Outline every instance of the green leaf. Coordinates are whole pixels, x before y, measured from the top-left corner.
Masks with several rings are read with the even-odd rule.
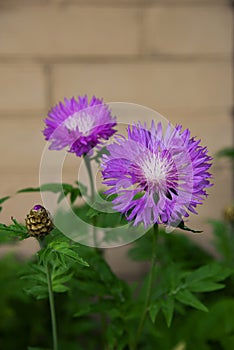
[[[85,315],[89,313],[90,313],[91,309],[90,305],[82,305],[82,307],[78,310],[80,311],[78,311],[72,316],[76,317],[80,317]]]
[[[172,320],[174,312],[174,305],[175,305],[174,301],[174,297],[172,296],[167,296],[167,298],[162,301],[162,311],[166,321],[168,327],[170,327]]]
[[[77,197],[81,197],[82,196],[80,188],[75,187],[70,184],[64,183],[48,183],[35,188],[34,187],[30,187],[19,190],[17,193],[41,192],[49,192],[56,193],[60,194],[58,198],[58,203],[62,201],[69,193],[70,195],[70,200],[72,205],[75,201]],[[79,185],[77,186],[81,186],[81,184],[77,182],[75,183]],[[82,189],[86,189],[83,185]]]
[[[100,163],[100,159],[104,154],[108,154],[110,152],[108,152],[106,147],[103,147],[99,150],[97,150],[95,156],[92,157],[91,160],[95,160],[99,165]]]
[[[216,153],[216,156],[219,157],[225,157],[234,158],[234,148],[230,147],[229,148],[225,148]]]
[[[214,240],[214,244],[219,253],[222,255],[224,261],[225,259],[229,264],[232,263],[233,258],[234,254],[234,241],[232,238],[233,236],[231,232],[229,232],[229,228],[227,224],[227,223],[224,222],[219,220],[211,219],[210,218],[209,222],[212,226],[215,239]]]
[[[4,203],[4,202],[10,198],[10,196],[6,196],[2,198],[0,198],[0,204]],[[0,206],[0,213],[2,210],[2,206]]]
[[[156,303],[149,306],[149,314],[152,322],[155,323],[156,318],[161,308],[161,303]]]
[[[66,286],[61,284],[53,284],[53,288],[52,286],[54,292],[59,293],[63,293],[69,290],[69,287]]]
[[[79,188],[75,188],[75,190],[74,188],[70,194],[70,200],[71,204],[73,204],[77,198],[77,197],[81,197],[81,193]]]
[[[86,212],[87,217],[92,218],[102,214],[103,213],[91,207],[89,207],[87,214]]]
[[[26,279],[30,281],[34,281],[33,280],[40,283],[41,284],[47,285],[47,280],[46,275],[44,276],[40,274],[29,274],[19,277],[22,279]]]
[[[44,249],[42,249],[38,252],[39,262],[45,266],[49,263],[57,261],[61,266],[62,264],[65,268],[66,266],[72,263],[78,263],[84,266],[89,267],[89,264],[80,256],[76,250],[80,247],[77,243],[72,243],[68,241],[62,237],[51,241],[50,241]]]
[[[52,278],[52,282],[55,284],[57,283],[61,284],[66,283],[70,281],[74,274],[73,272],[69,273],[68,272],[68,268],[67,270],[66,268],[64,272],[64,268],[59,274],[58,271],[60,270],[55,271],[53,274]]]
[[[21,240],[28,238],[29,236],[28,232],[25,226],[17,222],[17,220],[13,218],[10,219],[13,221],[13,224],[6,226],[8,225],[2,224],[0,222],[0,232],[6,232],[10,235],[9,239],[15,238]]]
[[[80,190],[81,194],[86,195],[87,193],[87,187],[80,182],[79,181],[75,181],[76,186],[77,185]]]
[[[48,296],[48,290],[47,286],[44,286],[37,285],[27,288],[24,289],[24,290],[28,295],[33,297],[38,300],[46,299]]]
[[[207,281],[198,281],[200,282],[195,282],[189,285],[189,287],[188,287],[191,292],[209,292],[221,289],[222,289],[226,286],[223,284]]]
[[[10,199],[10,196],[6,196],[1,198],[0,199],[0,204],[4,203],[6,200]]]
[[[84,259],[80,257],[78,253],[73,250],[72,251],[72,246],[68,245],[70,244],[66,242],[58,242],[54,241],[56,242],[51,242],[48,246],[48,248],[52,250],[52,252],[56,252],[68,258],[73,260],[78,263],[84,266],[89,267],[89,265]]]
[[[185,227],[184,221],[181,221],[178,226],[178,228],[179,228],[185,231],[189,231],[193,233],[201,233],[204,231],[199,230],[195,230],[190,228],[186,226]]]
[[[66,192],[70,192],[73,188],[73,186],[69,184],[65,183],[46,183],[48,184],[44,184],[39,187],[34,188],[32,187],[25,188],[18,191],[16,192],[18,193],[37,192],[41,192],[41,191],[57,193],[61,192],[61,190],[65,191]]]
[[[186,290],[180,290],[175,296],[176,300],[177,300],[181,303],[192,307],[199,310],[203,311],[208,312],[208,310],[206,306],[200,302],[198,298],[193,295],[190,291]]]
[[[199,268],[191,273],[187,276],[186,281],[187,285],[191,285],[195,282],[201,281],[207,279],[210,281],[215,282],[223,280],[229,276],[232,272],[232,270],[226,267],[219,263],[211,263],[206,265]]]

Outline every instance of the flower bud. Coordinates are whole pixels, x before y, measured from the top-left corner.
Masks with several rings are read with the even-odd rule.
[[[39,205],[35,205],[30,211],[31,212],[27,215],[25,220],[26,226],[30,235],[36,238],[40,238],[50,233],[50,232],[53,228],[53,223],[49,213],[43,206]]]

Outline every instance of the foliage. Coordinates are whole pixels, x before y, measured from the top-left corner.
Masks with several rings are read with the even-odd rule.
[[[217,259],[178,230],[170,234],[166,234],[163,228],[159,229],[156,246],[156,264],[152,272],[152,285],[150,298],[146,305],[146,296],[150,278],[148,272],[142,279],[130,283],[119,278],[112,270],[106,260],[104,251],[84,246],[67,238],[56,228],[47,236],[39,240],[41,248],[30,260],[24,262],[12,257],[7,256],[0,261],[0,328],[0,349],[14,349],[14,343],[17,336],[17,349],[40,350],[51,349],[50,313],[48,303],[48,272],[50,273],[52,289],[55,296],[56,311],[58,323],[60,348],[71,350],[88,349],[133,350],[140,319],[145,309],[146,315],[137,349],[151,350],[156,348],[160,350],[192,349],[211,350],[216,349],[232,350],[234,343],[234,323],[232,317],[234,310],[234,279],[233,275],[234,263],[234,239],[233,224],[217,220],[209,220],[213,230],[213,243],[219,256]],[[45,185],[40,188],[27,188],[19,192],[27,192],[43,190],[58,193],[58,202],[64,196],[68,196],[76,214],[86,222],[92,221],[97,227],[118,227],[126,224],[126,220],[118,213],[104,213],[85,204],[79,207],[75,206],[75,199],[87,190],[77,182],[75,186],[64,184]],[[129,247],[128,254],[130,259],[143,263],[150,261],[154,250],[152,243],[152,232],[150,231]],[[12,225],[0,224],[0,243],[14,243],[28,238],[29,234],[24,225],[12,218]],[[179,228],[186,231],[199,232],[188,228],[181,221]]]
[[[225,148],[221,150],[218,152],[217,153],[217,157],[227,157],[233,159],[234,157],[234,148],[230,147],[226,147],[228,148]]]
[[[81,196],[86,194],[87,190],[85,186],[79,182],[77,180],[74,187],[70,184],[64,183],[50,183],[44,184],[39,187],[35,188],[30,187],[19,190],[17,193],[21,193],[42,192],[51,192],[59,195],[58,199],[58,203],[62,201],[65,197],[69,195],[71,204],[72,203],[74,203],[77,198],[77,197],[81,197]]]
[[[0,243],[9,243],[18,240],[23,240],[29,237],[29,235],[25,226],[17,222],[17,220],[13,218],[11,218],[13,224],[7,226],[7,225],[0,223]]]

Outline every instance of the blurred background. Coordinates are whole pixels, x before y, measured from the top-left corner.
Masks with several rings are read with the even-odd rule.
[[[103,97],[106,102],[130,102],[144,105],[157,111],[173,123],[181,123],[184,128],[190,128],[192,135],[202,139],[202,144],[207,146],[212,156],[221,148],[232,145],[233,139],[233,88],[232,84],[233,18],[233,9],[230,1],[220,0],[45,0],[0,0],[0,109],[1,189],[0,197],[14,194],[17,189],[32,186],[38,186],[40,161],[45,143],[41,130],[43,130],[43,120],[49,108],[63,98],[85,94]],[[229,160],[215,160],[212,170],[215,186],[209,190],[210,196],[199,209],[199,216],[191,217],[190,226],[203,229],[205,233],[197,238],[205,245],[209,238],[209,228],[207,218],[221,216],[225,206],[231,203],[233,192],[231,165]],[[20,221],[34,204],[40,201],[40,196],[28,194],[14,197],[4,205],[4,209],[1,214],[1,222],[9,223],[11,214]],[[73,160],[65,167],[63,175],[64,182],[74,182],[74,165],[77,161],[74,156]],[[37,248],[32,242],[23,246],[23,251]],[[108,254],[112,256],[120,254],[120,248]]]

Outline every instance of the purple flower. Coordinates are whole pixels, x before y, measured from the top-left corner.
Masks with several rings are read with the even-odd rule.
[[[200,146],[200,141],[190,137],[190,132],[187,128],[184,132],[180,124],[174,128],[169,124],[164,134],[160,122],[156,127],[153,121],[151,127],[148,131],[145,125],[138,124],[131,127],[128,125],[128,137],[120,136],[116,137],[116,142],[107,146],[108,154],[103,155],[102,162],[102,172],[105,184],[110,187],[105,193],[109,195],[116,195],[113,201],[114,209],[125,215],[128,220],[133,221],[134,226],[143,222],[145,227],[156,223],[160,224],[165,223],[169,225],[176,226],[184,219],[181,217],[188,217],[190,212],[197,213],[195,209],[197,205],[202,203],[207,194],[205,189],[211,186],[209,179],[211,176],[208,170],[211,165],[210,161],[211,157],[207,155],[207,149]]]
[[[107,105],[103,103],[103,101],[93,96],[89,103],[87,96],[79,96],[77,101],[74,97],[69,100],[64,98],[64,103],[61,102],[50,110],[48,114],[48,118],[45,119],[46,127],[43,132],[46,140],[51,141],[50,149],[57,150],[67,147],[69,147],[69,152],[75,153],[78,157],[88,153],[92,148],[106,140],[116,132],[113,128],[116,124],[115,118],[111,116],[111,113]]]

